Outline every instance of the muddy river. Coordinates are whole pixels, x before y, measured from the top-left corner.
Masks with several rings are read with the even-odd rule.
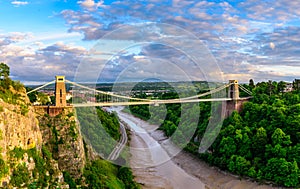
[[[142,185],[142,188],[149,189],[172,189],[170,188],[179,189],[214,189],[218,188],[227,189],[264,189],[279,188],[266,185],[260,185],[252,181],[240,178],[225,172],[223,172],[216,168],[208,166],[207,164],[190,154],[182,151],[175,156],[170,156],[165,145],[163,145],[164,140],[166,139],[161,131],[156,130],[158,126],[152,125],[129,114],[122,112],[122,108],[120,107],[112,109],[117,112],[120,119],[127,123],[127,124],[131,129],[130,151],[131,155],[130,163],[136,181]]]

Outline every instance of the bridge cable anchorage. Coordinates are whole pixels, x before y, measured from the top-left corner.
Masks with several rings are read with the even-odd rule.
[[[239,85],[239,88],[251,96],[252,96],[252,92],[247,89],[243,86],[241,85]]]
[[[74,82],[67,80],[65,81],[76,86],[89,90],[94,91],[94,92],[110,96],[119,98],[124,99],[130,100],[143,101],[148,101],[146,102],[150,101],[148,102],[152,101],[148,99],[137,98],[125,96],[115,94],[108,92],[106,92],[98,90],[88,87],[87,87],[83,85],[78,84]]]
[[[29,94],[43,88],[51,84],[54,84],[55,82],[55,80],[52,81],[45,84],[30,91],[25,94]]]

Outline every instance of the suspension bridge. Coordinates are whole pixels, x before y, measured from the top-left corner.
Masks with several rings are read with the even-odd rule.
[[[204,93],[188,97],[162,100],[156,99],[151,99],[139,98],[117,94],[112,92],[107,92],[95,89],[82,84],[66,80],[64,76],[56,76],[56,80],[54,80],[32,90],[26,93],[29,94],[35,91],[41,90],[49,85],[55,84],[55,107],[63,107],[67,106],[66,99],[66,88],[65,83],[68,83],[83,90],[89,91],[92,95],[100,94],[101,98],[100,102],[95,102],[83,103],[85,102],[69,104],[73,107],[80,107],[103,106],[114,106],[137,105],[146,105],[144,104],[153,105],[165,104],[180,103],[205,102],[224,101],[233,101],[235,102],[240,101],[244,101],[251,98],[252,93],[247,89],[241,85],[239,85],[237,80],[230,80],[229,83],[216,88]],[[226,98],[202,98],[219,92],[228,88],[228,94]],[[248,94],[249,94],[249,97],[239,98],[239,90],[242,90]],[[73,98],[77,94],[73,92]]]

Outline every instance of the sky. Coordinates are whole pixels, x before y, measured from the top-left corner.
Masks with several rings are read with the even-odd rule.
[[[157,78],[163,80],[210,80],[214,78],[221,80],[237,79],[241,82],[248,82],[251,77],[255,82],[271,80],[282,81],[292,81],[300,76],[300,1],[276,0],[209,0],[205,1],[191,0],[124,0],[120,1],[110,0],[0,0],[0,61],[9,65],[12,79],[19,80],[27,84],[41,83],[53,80],[56,75],[65,75],[69,80],[104,81],[120,81],[141,80],[149,78]]]

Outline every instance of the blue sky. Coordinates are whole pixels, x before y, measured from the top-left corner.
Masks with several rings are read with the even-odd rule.
[[[222,76],[225,81],[229,79],[238,79],[242,82],[247,82],[251,77],[255,81],[270,80],[281,80],[290,81],[300,77],[300,1],[274,0],[247,0],[241,1],[229,0],[225,1],[217,0],[198,1],[194,0],[124,0],[120,1],[92,0],[4,0],[0,0],[0,62],[6,62],[11,68],[12,78],[27,83],[42,82],[52,80],[56,74],[66,75],[71,80],[83,67],[100,72],[103,81],[112,81],[122,73],[126,73],[126,79],[137,79],[137,73],[144,78],[150,78],[168,75],[171,80],[182,78],[178,75],[184,73],[190,75],[192,80],[202,80],[206,78],[204,73],[200,73],[192,65],[188,55],[193,49],[188,52],[183,52],[175,49],[183,35],[174,28],[181,28],[192,37],[184,40],[199,40],[211,55],[210,59],[214,61],[214,66]],[[132,37],[132,31],[119,29],[126,27],[130,28],[149,23],[156,25],[150,35],[141,37],[148,40],[149,44],[136,43],[138,34],[144,35],[144,33],[135,32],[136,37]],[[163,41],[172,40],[167,42],[169,46],[150,43],[158,39]],[[173,74],[165,74],[172,70],[171,62],[180,72]],[[92,50],[97,50],[101,56],[90,58]],[[201,62],[201,66],[212,67],[208,62]],[[168,24],[168,28],[160,28],[159,24]],[[160,69],[158,63],[153,61],[161,61]],[[84,74],[87,78],[90,74]],[[143,63],[148,65],[143,67]],[[92,66],[97,64],[97,68]]]

